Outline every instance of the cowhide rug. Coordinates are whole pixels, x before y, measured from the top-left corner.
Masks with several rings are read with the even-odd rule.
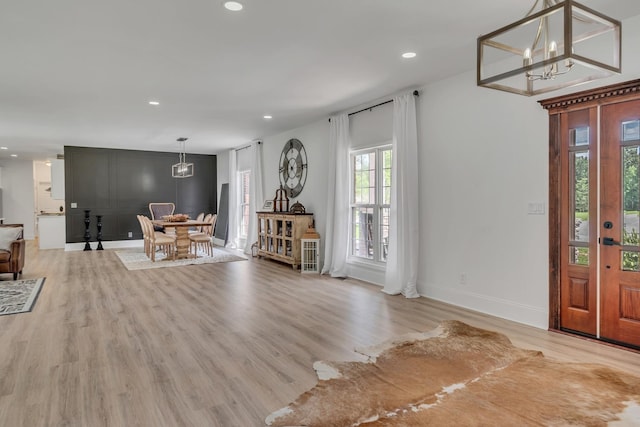
[[[600,365],[590,364],[563,363],[545,358],[541,352],[517,348],[502,334],[473,327],[457,321],[445,321],[434,331],[424,334],[414,334],[362,352],[369,357],[369,362],[316,362],[314,366],[319,378],[318,384],[291,404],[267,417],[266,424],[272,426],[555,426],[617,426],[640,425],[640,379]]]

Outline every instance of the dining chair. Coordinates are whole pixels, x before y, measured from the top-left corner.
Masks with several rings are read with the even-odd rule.
[[[139,222],[143,236],[143,241],[145,254],[149,257],[150,256],[149,249],[149,237],[146,228],[146,226],[143,221],[143,216],[141,215],[136,215],[137,218]]]
[[[163,236],[163,233],[155,230],[155,228],[152,223],[150,228],[146,221],[149,221],[148,217],[141,215],[137,215],[137,218],[140,223],[141,228],[143,235],[144,250],[146,255],[151,258],[151,253],[152,247],[151,245],[152,239],[151,235],[158,236]],[[153,251],[157,250],[154,246]]]
[[[175,208],[175,203],[163,203],[153,202],[149,204],[149,209],[151,216],[151,220],[163,219],[162,216],[173,215]]]
[[[151,260],[155,263],[155,258],[156,248],[162,249],[167,256],[171,256],[173,260],[175,260],[176,250],[176,241],[175,237],[160,232],[156,232],[153,228],[153,224],[149,218],[143,216],[142,220],[145,226],[149,239],[148,248]]]
[[[213,256],[213,241],[212,237],[214,232],[217,215],[213,214],[208,214],[205,218],[205,222],[210,223],[207,225],[202,227],[202,232],[191,234],[189,237],[190,241],[189,252],[197,255],[198,248],[200,248],[206,252],[208,256]]]
[[[176,209],[176,205],[170,202],[163,203],[153,202],[149,204],[149,212],[151,215],[151,221],[160,220],[164,217],[168,215],[173,215]],[[167,234],[175,234],[175,230],[166,228],[159,225],[154,224],[153,227],[154,231],[160,231]]]
[[[201,239],[204,243],[203,231],[205,226],[200,226],[196,228],[200,229],[190,234],[190,242],[189,252],[197,256],[198,242]],[[211,221],[212,214],[208,213],[203,219],[203,222],[207,222]],[[191,239],[192,235],[195,239]]]
[[[201,226],[196,226],[189,230],[190,235],[191,234],[196,233],[201,233],[202,231],[202,226],[200,225]],[[204,212],[202,212],[196,216],[196,221],[199,222],[203,221],[205,215]]]

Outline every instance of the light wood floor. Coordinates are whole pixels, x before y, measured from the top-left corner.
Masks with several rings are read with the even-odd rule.
[[[126,271],[112,251],[86,252],[40,251],[29,241],[24,278],[47,277],[33,312],[0,317],[0,426],[261,426],[266,415],[286,405],[317,382],[311,365],[317,360],[360,360],[353,347],[371,345],[403,333],[433,329],[442,319],[458,319],[477,326],[505,332],[517,346],[543,350],[549,356],[571,361],[600,362],[640,376],[640,354],[537,329],[425,299],[408,300],[383,294],[380,288],[349,279],[345,281],[293,272],[291,268],[271,261],[254,259],[239,262],[136,271]]]

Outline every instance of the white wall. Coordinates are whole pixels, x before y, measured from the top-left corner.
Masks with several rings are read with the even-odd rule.
[[[420,294],[543,328],[547,326],[548,284],[547,215],[527,215],[527,202],[548,202],[548,134],[547,113],[533,99],[476,87],[475,73],[470,72],[427,87],[421,92],[418,109],[419,121],[420,193],[421,240],[418,288]],[[466,284],[461,284],[460,274],[465,274]]]
[[[315,123],[263,139],[263,157],[264,195],[265,199],[274,199],[276,190],[280,187],[279,174],[279,163],[282,150],[289,139],[296,138],[300,140],[304,146],[307,154],[308,166],[306,183],[301,193],[295,198],[290,200],[290,205],[298,201],[305,206],[306,211],[314,214],[316,229],[321,236],[325,236],[327,192],[326,177],[328,161],[328,150],[329,124],[327,118]],[[324,250],[322,246],[321,251],[321,258]]]
[[[24,224],[24,237],[29,240],[34,239],[34,230],[35,220],[34,213],[35,209],[34,184],[34,173],[32,161],[15,160],[9,160],[2,163],[2,176],[0,181],[2,182],[2,202],[3,210],[2,215],[5,219],[5,223],[20,223]]]

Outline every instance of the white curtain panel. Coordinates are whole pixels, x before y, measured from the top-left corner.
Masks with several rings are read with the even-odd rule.
[[[402,293],[407,298],[419,298],[416,287],[417,277],[419,241],[418,163],[417,132],[415,98],[411,92],[402,95],[394,97],[393,128],[393,143],[390,222],[389,231],[389,246],[384,287],[383,292],[394,295]]]
[[[257,141],[252,143],[250,148],[251,152],[250,181],[249,198],[250,196],[250,211],[249,226],[247,234],[247,239],[243,253],[251,255],[251,245],[257,241],[257,217],[256,212],[261,209],[264,203],[263,179],[262,172],[262,141]]]
[[[333,277],[347,277],[346,263],[348,250],[349,228],[349,148],[350,144],[349,135],[349,118],[347,114],[331,117],[329,141],[329,154],[327,214],[324,264],[321,274],[329,274]]]
[[[237,158],[237,153],[235,149],[231,149],[229,152],[229,204],[228,230],[227,247],[238,248],[239,243],[239,239],[238,220],[237,222],[239,204],[238,197],[238,189]]]

